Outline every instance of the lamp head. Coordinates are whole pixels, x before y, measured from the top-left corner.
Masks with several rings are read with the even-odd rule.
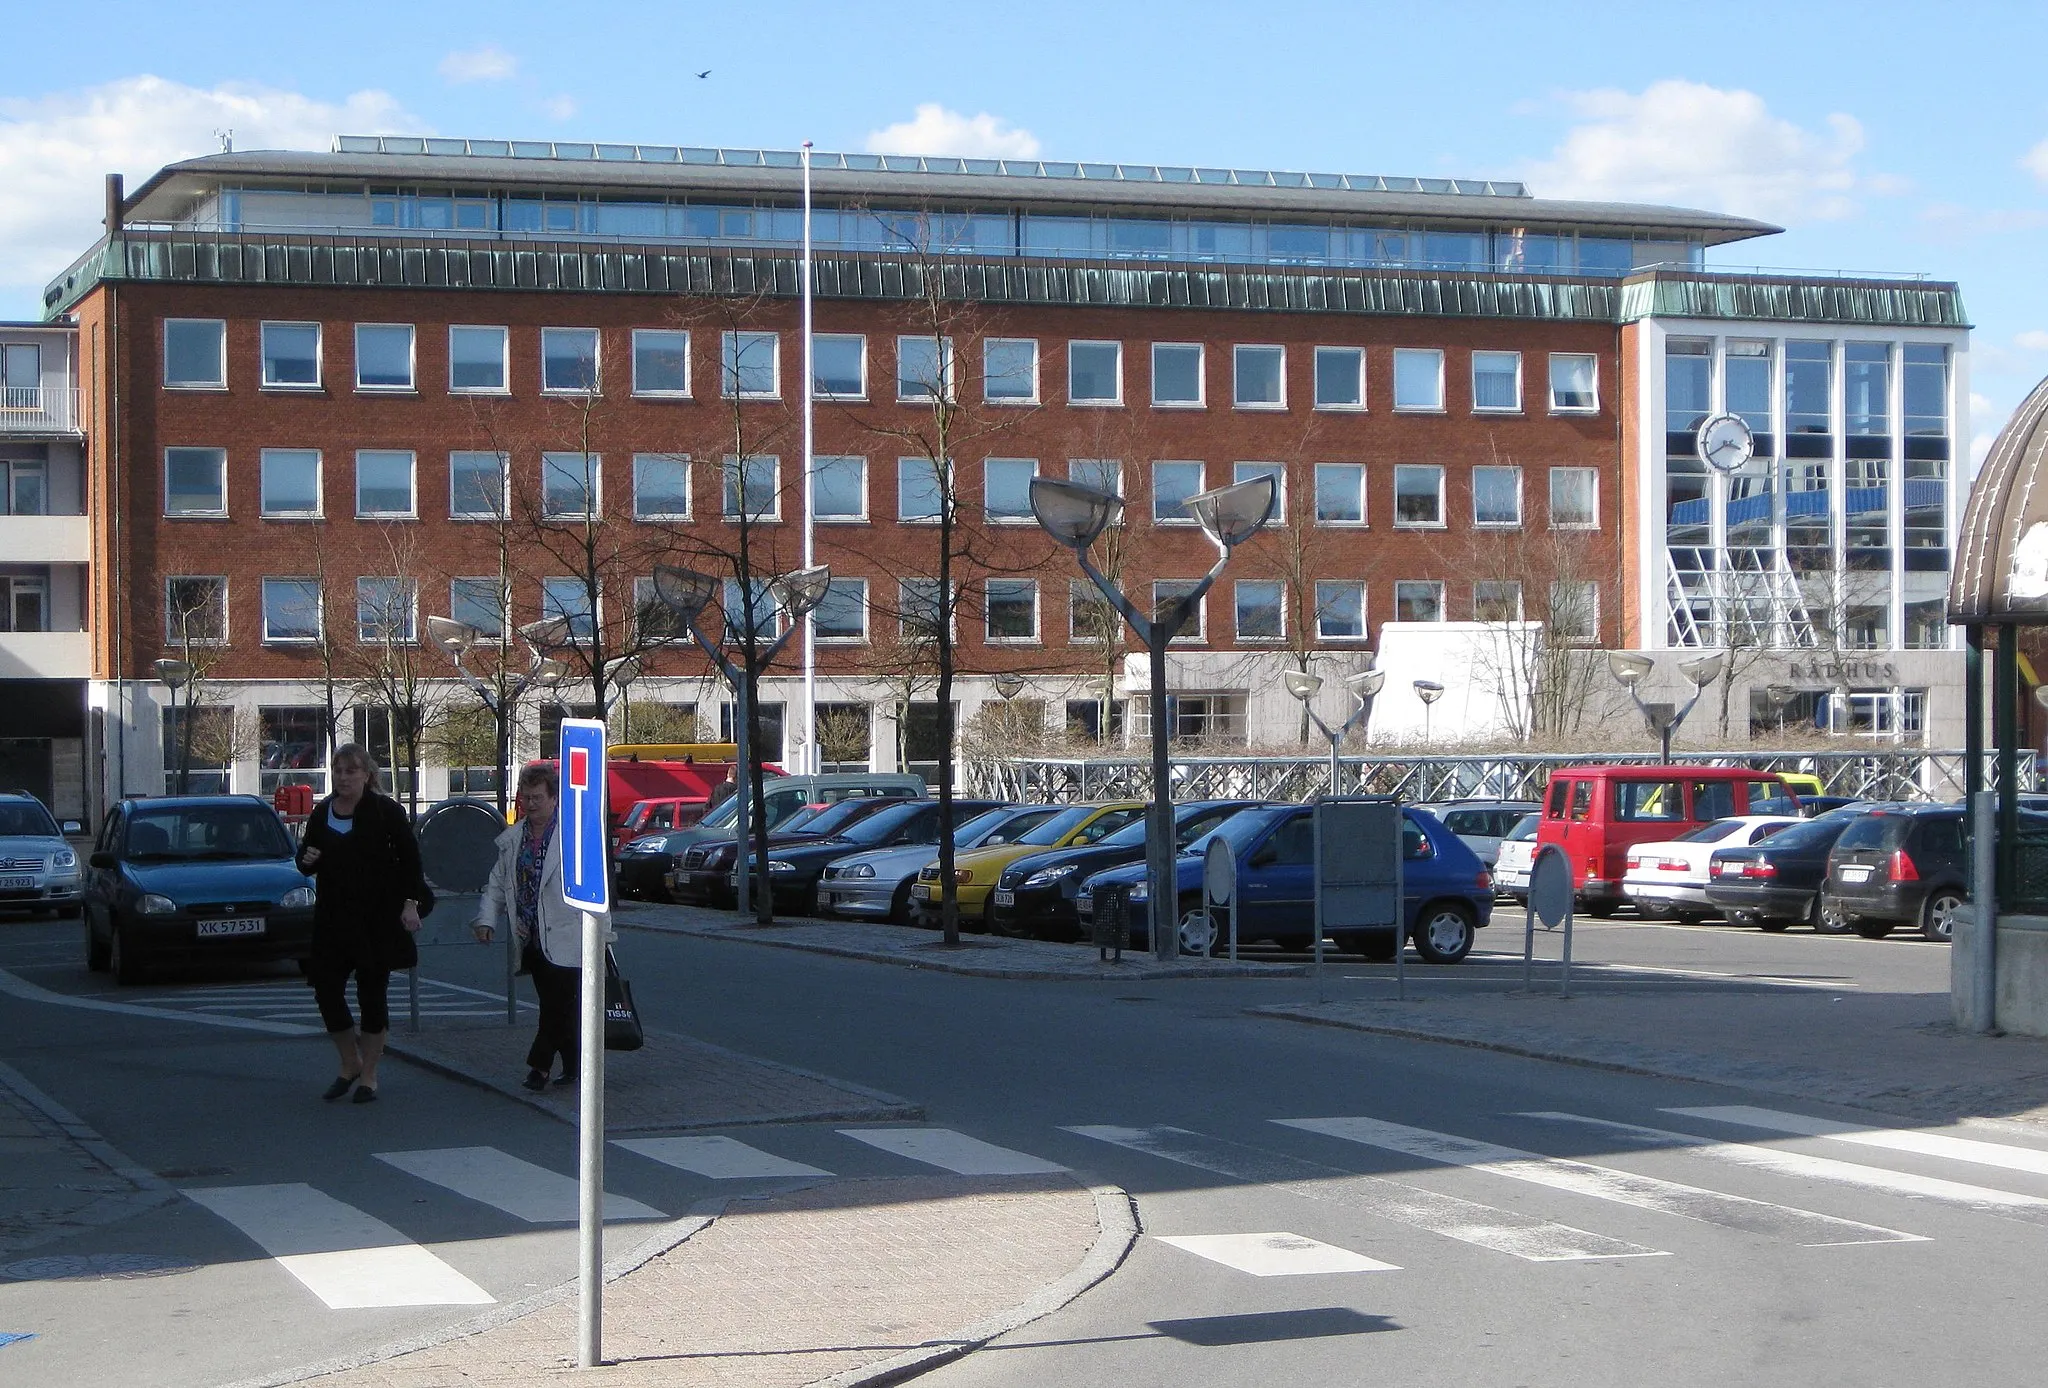
[[[829,566],[819,565],[779,577],[769,583],[770,595],[792,620],[799,620],[817,609],[829,592],[831,573]]]
[[[1006,672],[995,676],[993,682],[996,693],[1006,701],[1012,699],[1025,688],[1026,682],[1023,676],[1014,673]]]
[[[526,624],[518,628],[519,633],[534,649],[543,651],[562,648],[573,644],[573,633],[571,621],[567,616],[557,616]]]
[[[1310,700],[1321,688],[1323,680],[1315,674],[1298,670],[1287,670],[1282,672],[1283,686],[1290,695],[1304,702]]]
[[[1034,478],[1029,485],[1033,513],[1041,527],[1060,544],[1077,552],[1085,550],[1122,512],[1124,501],[1115,494],[1064,479]]]
[[[543,689],[553,689],[563,682],[569,675],[568,665],[558,659],[547,657],[540,660],[536,665],[533,677],[533,683]]]
[[[2048,684],[2035,686],[2033,693],[2034,697],[2044,708],[2048,708]]]
[[[475,626],[442,616],[427,616],[426,623],[429,638],[448,655],[458,657],[480,644],[485,638],[483,633]]]
[[[1372,699],[1383,689],[1387,674],[1381,670],[1373,669],[1360,672],[1346,677],[1345,682],[1355,697],[1362,702]]]
[[[1418,679],[1413,682],[1413,688],[1418,698],[1426,705],[1432,705],[1445,693],[1445,686],[1438,681]]]
[[[641,672],[641,658],[636,655],[629,655],[607,662],[605,669],[607,681],[616,686],[623,688],[638,678]]]
[[[190,682],[193,674],[193,667],[188,661],[166,658],[155,660],[154,667],[158,678],[166,687],[175,692]]]
[[[654,574],[654,585],[657,598],[686,622],[693,622],[711,602],[719,589],[718,580],[700,572],[671,565],[657,565]]]
[[[1680,672],[1696,687],[1702,687],[1713,682],[1721,673],[1725,660],[1724,653],[1717,652],[1680,663]]]
[[[1654,668],[1654,662],[1647,656],[1625,652],[1617,651],[1608,653],[1608,665],[1613,678],[1631,692]]]
[[[1227,551],[1255,534],[1269,519],[1277,502],[1277,480],[1270,474],[1192,496],[1184,504],[1211,539]]]

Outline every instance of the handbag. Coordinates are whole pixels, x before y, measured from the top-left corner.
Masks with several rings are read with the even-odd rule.
[[[610,1051],[631,1051],[640,1049],[644,1044],[644,1032],[629,982],[621,974],[612,951],[607,947],[606,957],[604,1047]]]

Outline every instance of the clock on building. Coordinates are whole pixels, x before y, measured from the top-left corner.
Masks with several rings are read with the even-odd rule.
[[[1714,470],[1725,473],[1738,469],[1750,459],[1754,450],[1753,432],[1741,417],[1729,413],[1708,418],[1699,427],[1696,437],[1696,451],[1701,460]]]

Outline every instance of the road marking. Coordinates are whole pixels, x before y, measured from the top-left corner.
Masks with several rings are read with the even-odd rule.
[[[1614,1168],[1558,1158],[1366,1117],[1272,1120],[1280,1124],[1410,1156],[1808,1246],[1924,1241],[1924,1237],[1795,1208],[1672,1182]]]
[[[578,1218],[578,1180],[518,1158],[493,1146],[376,1153],[376,1158],[410,1174],[533,1224],[574,1223]],[[627,1197],[608,1192],[604,1196],[605,1220],[664,1219],[664,1213]]]
[[[288,1184],[190,1189],[183,1193],[237,1228],[331,1309],[492,1304],[495,1298],[432,1253],[408,1239],[391,1226],[306,1184]]]
[[[112,1002],[55,992],[21,979],[5,969],[0,969],[0,992],[26,1001],[90,1011],[252,1031],[275,1035],[298,1036],[319,1034],[319,1026],[293,1025],[232,1016],[223,1016],[130,1003]]]
[[[1261,1277],[1364,1272],[1399,1271],[1399,1267],[1291,1232],[1271,1232],[1215,1235],[1155,1236],[1156,1240],[1250,1275]]]
[[[842,1135],[917,1162],[964,1175],[1015,1175],[1065,1172],[1066,1167],[1030,1155],[994,1145],[946,1128],[863,1129],[838,1129]]]
[[[832,1174],[819,1168],[782,1158],[724,1136],[679,1136],[675,1137],[614,1139],[612,1144],[669,1166],[718,1180],[820,1176]]]
[[[1673,1151],[1797,1178],[1814,1179],[1946,1204],[1988,1214],[2048,1225],[2048,1199],[2034,1196],[1752,1144],[1720,1142],[1685,1133],[1560,1112],[1527,1112],[1517,1116],[1547,1121],[1584,1125],[1630,1140],[1640,1148]]]
[[[1773,975],[1739,974],[1722,971],[1689,969],[1663,966],[1648,966],[1605,963],[1591,966],[1595,972],[1699,978],[1738,983],[1828,991],[1860,989],[1861,985],[1855,982],[1819,980]]]
[[[1764,1108],[1738,1105],[1691,1108],[1669,1108],[1661,1111],[1797,1136],[1823,1137],[1853,1144],[1893,1150],[2035,1174],[2048,1174],[2048,1151],[2007,1145],[1914,1130],[1871,1128]]]
[[[1266,1185],[1296,1196],[1360,1209],[1391,1221],[1526,1260],[1542,1262],[1622,1257],[1670,1256],[1662,1251],[1385,1179],[1326,1166],[1168,1126],[1149,1127],[1077,1126],[1066,1131],[1249,1183]]]

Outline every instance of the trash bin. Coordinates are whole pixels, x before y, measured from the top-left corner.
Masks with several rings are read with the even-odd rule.
[[[1120,961],[1121,952],[1130,942],[1130,886],[1126,884],[1113,884],[1096,891],[1092,921],[1092,942],[1105,957],[1114,951],[1114,957]]]

